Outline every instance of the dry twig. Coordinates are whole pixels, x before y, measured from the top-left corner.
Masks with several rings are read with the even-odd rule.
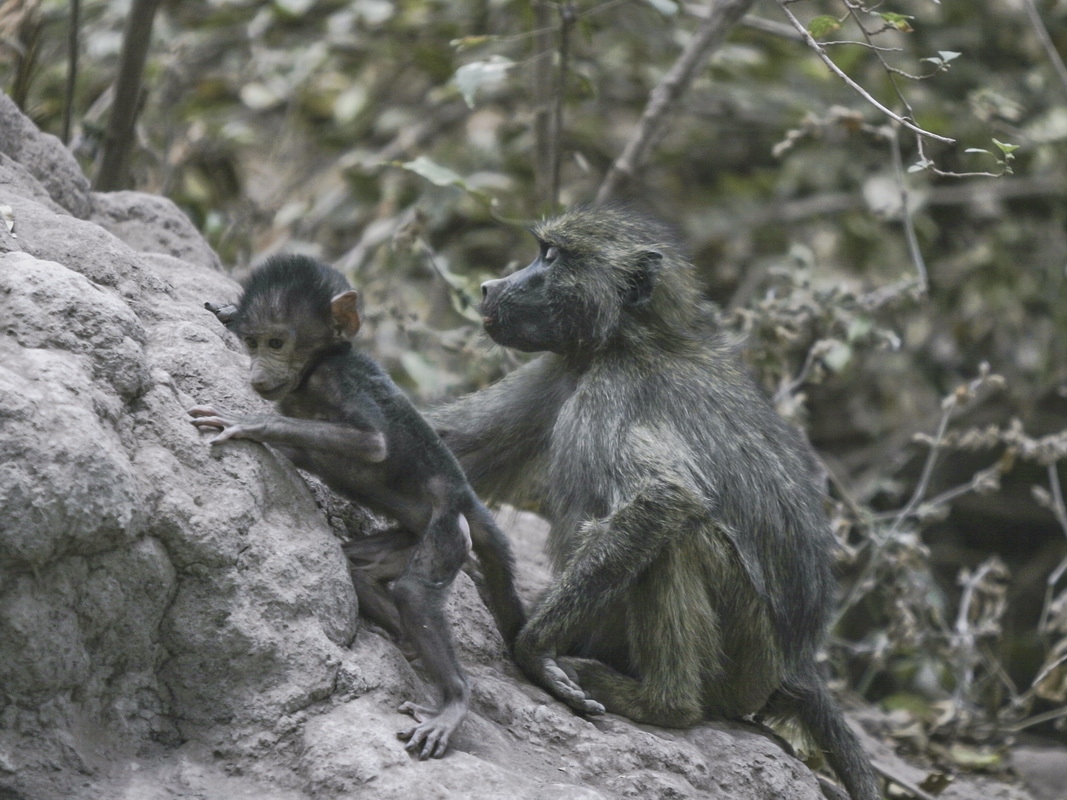
[[[673,108],[691,85],[697,70],[722,43],[730,29],[740,20],[753,4],[755,0],[715,0],[710,4],[708,14],[698,30],[664,78],[652,91],[641,118],[621,154],[612,165],[599,188],[596,199],[599,204],[617,195],[627,180],[633,177],[646,163],[651,151],[662,135]]]

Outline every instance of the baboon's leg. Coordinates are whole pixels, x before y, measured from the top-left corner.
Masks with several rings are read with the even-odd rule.
[[[719,618],[710,601],[699,556],[688,547],[670,545],[634,585],[626,603],[625,628],[628,640],[628,658],[633,678],[597,660],[587,659],[562,659],[561,666],[575,670],[578,684],[609,711],[640,722],[668,727],[686,727],[694,724],[704,717],[702,702],[704,680],[722,675]]]
[[[411,714],[419,724],[397,735],[408,741],[407,749],[422,758],[439,757],[444,753],[450,736],[465,716],[469,704],[470,690],[458,660],[444,611],[444,606],[448,591],[469,552],[470,538],[457,507],[437,508],[403,572],[394,583],[392,591],[404,631],[416,648],[424,668],[441,695],[440,709],[436,709],[409,702],[402,704],[399,710]]]
[[[386,584],[400,575],[409,561],[414,547],[418,540],[414,534],[404,530],[395,530],[369,536],[355,538],[345,543],[342,548],[348,560],[350,574],[356,592],[360,614],[386,630],[395,639],[407,658],[412,659],[416,656],[414,645],[405,636],[399,613],[394,599]]]
[[[515,658],[530,678],[576,710],[585,713],[603,712],[601,704],[589,698],[581,685],[570,679],[557,663],[558,656],[582,652],[591,628],[615,615],[639,594],[639,585],[649,580],[655,563],[681,541],[693,540],[700,535],[700,518],[705,512],[692,493],[681,484],[666,481],[645,485],[629,502],[619,508],[607,519],[587,522],[578,533],[580,543],[557,580],[548,590],[516,641]],[[687,637],[668,631],[670,641],[688,641]],[[655,599],[662,589],[654,585],[650,596]]]
[[[502,636],[509,649],[513,647],[515,639],[525,622],[526,617],[524,608],[516,592],[514,582],[514,564],[510,544],[488,510],[472,494],[470,508],[465,512],[471,533],[472,545],[480,563],[482,580],[478,587],[488,608],[494,616]]]

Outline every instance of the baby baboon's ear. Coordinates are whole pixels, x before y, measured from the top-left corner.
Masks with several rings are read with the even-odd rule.
[[[355,290],[349,290],[334,297],[331,302],[331,311],[335,329],[340,337],[347,338],[353,338],[361,327],[361,319],[359,307],[359,293]]]

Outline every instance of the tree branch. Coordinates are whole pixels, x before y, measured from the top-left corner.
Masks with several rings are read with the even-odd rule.
[[[551,10],[547,2],[534,2],[535,21],[534,54],[532,61],[533,72],[535,162],[534,167],[538,198],[542,208],[548,208],[554,203],[552,177],[556,173],[556,164],[558,157],[554,146],[553,103],[553,63],[552,50],[554,42],[554,30],[551,24]]]
[[[822,45],[814,39],[804,26],[788,7],[789,0],[777,0],[779,6],[806,43],[826,65],[829,69],[865,100],[886,116],[919,135],[949,144],[954,144],[956,140],[927,131],[908,119],[897,114],[885,106],[876,99],[860,85],[853,80],[830,59]]]
[[[1067,66],[1059,54],[1033,0],[1023,0],[1026,9],[1039,40],[1065,89],[1067,89]]]
[[[561,171],[563,156],[563,126],[564,108],[570,53],[570,35],[577,18],[572,0],[565,0],[559,7],[560,21],[559,44],[558,49],[559,59],[553,118],[552,145],[554,156],[552,160],[553,171],[551,176],[550,191],[548,198],[548,206],[554,213],[558,204],[561,182]]]
[[[134,128],[140,103],[143,72],[151,37],[152,24],[160,0],[134,0],[125,26],[118,74],[115,83],[115,96],[111,111],[101,159],[94,186],[96,191],[113,191],[126,187],[128,162],[134,136]]]
[[[69,21],[70,27],[68,39],[68,70],[66,83],[62,138],[64,144],[69,145],[72,122],[74,99],[78,68],[80,21],[80,0],[71,0]]]
[[[925,294],[929,289],[929,282],[928,273],[915,229],[908,195],[906,179],[897,129],[891,126],[887,126],[886,134],[891,150],[895,176],[900,193],[901,209],[901,220],[904,230],[909,252],[917,272],[921,291]]]
[[[728,32],[753,5],[754,0],[711,0],[709,12],[692,39],[663,79],[653,90],[640,120],[621,154],[612,165],[599,188],[596,200],[601,203],[616,195],[626,181],[630,179],[646,164],[651,150],[661,137],[674,106],[691,85],[697,70],[722,43]]]

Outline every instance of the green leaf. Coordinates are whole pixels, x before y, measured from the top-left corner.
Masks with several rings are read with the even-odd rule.
[[[462,176],[450,169],[439,164],[424,156],[420,156],[412,161],[406,162],[387,162],[392,166],[396,166],[416,174],[437,186],[446,187],[457,187],[478,200],[490,206],[494,204],[494,198],[486,192],[470,185]]]
[[[477,92],[484,88],[493,88],[501,84],[505,80],[508,70],[515,66],[515,62],[498,55],[493,55],[488,60],[475,62],[464,65],[457,70],[453,79],[455,84],[467,103],[469,107],[473,108]]]
[[[851,347],[843,342],[834,340],[826,353],[822,358],[823,363],[834,373],[839,373],[843,371],[852,358],[853,352]]]
[[[889,12],[879,12],[879,16],[884,20],[886,24],[903,33],[910,33],[914,30],[908,21],[915,17]]]
[[[814,38],[820,38],[842,28],[840,21],[835,17],[828,15],[819,15],[810,20],[808,27],[809,34]]]
[[[1003,143],[994,138],[992,138],[993,143],[1006,155],[1012,154],[1015,150],[1019,149],[1020,145],[1015,145],[1008,143]]]
[[[425,156],[420,156],[412,161],[395,164],[418,175],[439,186],[453,186],[466,187],[465,180],[457,173],[446,167],[440,165]]]
[[[952,51],[938,51],[938,55],[939,55],[943,62],[947,63],[961,56],[963,53]]]
[[[949,747],[949,757],[958,765],[970,769],[992,769],[1000,766],[1003,762],[1002,754],[986,748],[973,747],[958,743]]]
[[[968,153],[979,153],[983,154],[992,155],[991,151],[981,148],[968,148],[963,152]]]
[[[460,52],[477,47],[499,38],[499,37],[487,35],[477,35],[475,36],[468,36],[451,40],[450,45]]]
[[[857,316],[849,322],[847,329],[846,338],[848,342],[854,342],[867,336],[871,331],[873,327],[873,322],[869,317],[861,316]]]

